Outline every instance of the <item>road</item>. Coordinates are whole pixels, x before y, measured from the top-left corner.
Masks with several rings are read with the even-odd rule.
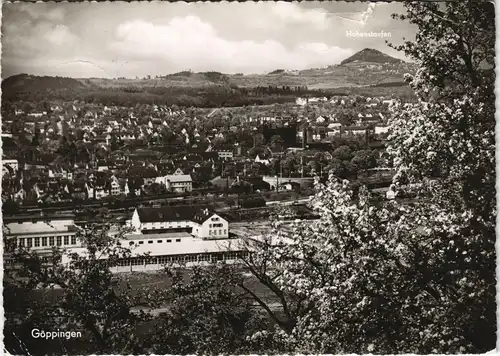
[[[270,201],[266,202],[266,206],[281,205],[288,206],[286,205],[301,204],[308,203],[313,196],[309,196],[309,197],[296,200],[278,201]]]
[[[285,206],[297,204],[304,204],[310,201],[311,197],[306,197],[308,198],[304,198],[297,200],[288,200],[274,201],[270,201],[266,202],[266,206],[279,206],[277,205]],[[215,210],[218,212],[222,212],[227,211],[234,210],[234,207],[222,207],[224,208],[219,208]],[[250,208],[253,209],[259,209],[257,208]]]

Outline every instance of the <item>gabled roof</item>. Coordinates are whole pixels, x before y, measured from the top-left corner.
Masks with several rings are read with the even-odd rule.
[[[204,222],[215,214],[213,211],[208,208],[204,208],[206,209],[200,209],[194,216],[192,220],[193,221],[200,224],[204,223]]]

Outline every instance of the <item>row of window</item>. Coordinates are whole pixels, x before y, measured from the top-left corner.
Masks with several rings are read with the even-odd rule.
[[[77,239],[75,235],[67,235],[63,236],[54,236],[44,237],[22,238],[18,238],[18,246],[25,246],[29,248],[34,247],[68,246],[75,245],[77,244]]]
[[[223,224],[222,223],[218,223],[216,224],[209,224],[209,227],[212,228],[212,227],[214,228],[223,227]]]
[[[166,243],[171,243],[172,241],[172,239],[165,239]],[[154,242],[154,240],[147,240],[148,244],[153,244]],[[134,241],[130,241],[129,244],[130,246],[134,245],[135,242]],[[144,241],[138,241],[139,246],[144,244]],[[179,238],[175,239],[175,242],[181,242],[181,240],[182,239]],[[163,243],[163,240],[161,239],[156,241],[158,242],[156,243]]]
[[[213,230],[209,230],[209,235],[211,236],[215,236],[219,235],[223,236],[227,235],[227,229],[221,230],[220,228],[219,230]],[[217,231],[218,231],[218,233],[217,235]]]
[[[174,225],[177,227],[183,227],[187,228],[191,227],[189,222],[181,222],[183,223],[177,222],[175,224],[173,223],[169,223],[164,222],[160,223],[151,223],[151,225],[145,224],[143,225],[143,229],[153,229],[162,228],[173,227]]]
[[[154,257],[138,257],[119,260],[118,266],[152,265],[161,265],[171,263],[207,262],[212,262],[234,260],[247,257],[249,252],[240,251],[236,252],[214,253],[178,255],[173,255]]]

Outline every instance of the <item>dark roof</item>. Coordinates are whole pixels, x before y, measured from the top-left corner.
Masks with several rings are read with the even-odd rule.
[[[246,177],[248,178],[243,178],[242,180],[250,184],[255,188],[269,188],[270,186],[270,184],[264,181],[263,181],[262,177]]]
[[[344,130],[365,130],[368,128],[364,126],[351,126],[349,127],[345,127]]]
[[[163,222],[172,221],[187,220],[194,221],[195,216],[199,213],[204,209],[210,209],[206,206],[165,206],[167,207],[155,208],[138,208],[137,210],[141,223],[154,222]]]
[[[131,176],[135,176],[145,178],[154,178],[158,177],[158,173],[154,168],[150,167],[138,166],[140,167],[134,166],[136,167],[130,167],[128,171],[128,175]]]
[[[26,214],[19,214],[15,216],[4,216],[2,219],[4,223],[14,222],[19,221],[40,221],[57,220],[74,219],[76,215],[72,214],[50,214],[40,215],[30,214],[32,215]]]
[[[80,180],[76,181],[75,181],[68,183],[68,188],[70,191],[71,192],[81,192],[85,191],[85,182]]]
[[[18,149],[19,147],[15,140],[11,137],[2,137],[1,140],[2,144],[2,148],[5,150],[6,149]]]
[[[216,152],[201,152],[200,155],[202,155],[203,159],[207,160],[211,158],[214,159],[218,159],[218,153]]]
[[[201,224],[213,215],[214,213],[215,212],[208,208],[204,208],[206,209],[200,209],[194,216],[192,220],[193,221],[197,223]]]

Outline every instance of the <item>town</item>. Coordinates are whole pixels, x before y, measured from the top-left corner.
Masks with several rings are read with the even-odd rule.
[[[138,2],[5,3],[2,9],[2,96],[1,101],[4,348],[8,354],[32,355],[157,354],[183,355],[270,354],[478,354],[493,350],[496,339],[496,244],[495,37],[494,5],[484,2],[333,3],[329,2]]]
[[[273,207],[290,204],[304,215],[305,204],[314,193],[314,177],[325,180],[331,172],[339,177],[360,181],[384,192],[388,190],[392,177],[391,164],[384,155],[384,141],[388,134],[386,119],[391,99],[354,96],[350,97],[298,97],[295,104],[279,104],[266,107],[220,108],[213,109],[172,107],[155,105],[135,107],[106,106],[75,102],[36,106],[30,103],[17,103],[4,113],[2,123],[3,161],[2,192],[4,219],[12,219],[17,223],[25,221],[20,235],[15,235],[16,228],[8,224],[6,235],[26,240],[26,246],[49,249],[68,245],[42,235],[31,243],[30,233],[39,234],[40,224],[33,220],[59,219],[57,214],[73,215],[75,220],[67,226],[83,227],[110,217],[115,224],[126,225],[137,209],[188,208],[199,211],[204,204],[220,214],[225,224],[267,219]],[[183,217],[176,220],[170,213],[164,215],[164,221],[179,223],[190,220]],[[64,231],[51,230],[49,236],[67,236]],[[227,225],[223,233],[209,237],[228,237]],[[192,227],[186,227],[185,232],[194,234]],[[47,225],[59,226],[48,221]]]

